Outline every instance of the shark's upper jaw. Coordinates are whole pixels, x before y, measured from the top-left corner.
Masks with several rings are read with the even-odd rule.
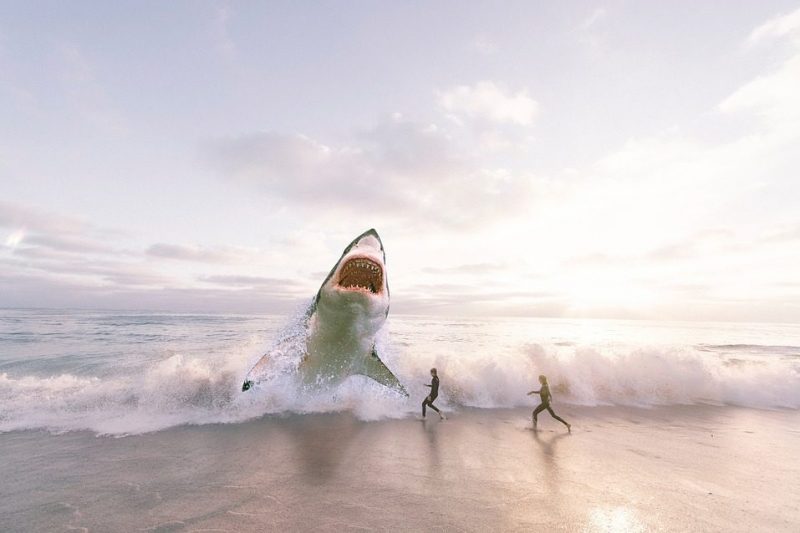
[[[370,229],[359,236],[348,245],[320,288],[310,309],[309,316],[323,309],[334,310],[340,314],[346,309],[348,313],[365,314],[383,319],[388,315],[390,293],[388,283],[384,249],[380,238],[374,229]]]
[[[374,294],[379,294],[383,292],[383,281],[384,275],[383,266],[377,261],[365,256],[356,256],[348,258],[339,271],[336,283],[336,287],[340,290],[349,291],[364,292]]]

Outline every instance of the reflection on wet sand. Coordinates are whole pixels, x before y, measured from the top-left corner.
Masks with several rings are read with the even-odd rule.
[[[100,531],[168,530],[271,531],[321,530],[508,531],[796,531],[800,519],[792,496],[799,492],[800,466],[797,461],[799,413],[792,411],[771,412],[704,406],[678,408],[571,408],[568,413],[578,429],[572,434],[548,428],[535,433],[530,430],[528,410],[495,411],[463,409],[446,422],[403,419],[364,423],[347,414],[267,417],[245,424],[190,426],[118,440],[80,432],[63,435],[21,432],[0,435],[0,456],[28,456],[28,461],[0,461],[0,479],[14,481],[0,485],[0,531],[51,531],[83,528]],[[759,461],[741,461],[743,452],[758,457]],[[779,485],[786,491],[768,490]]]
[[[542,452],[548,463],[554,464],[556,458],[555,453],[557,442],[566,437],[570,437],[571,433],[561,433],[553,434],[549,437],[543,436],[541,431],[532,430],[532,432],[534,439],[541,447]]]
[[[439,437],[438,433],[441,422],[424,419],[421,424],[426,438],[427,445],[427,453],[426,453],[429,469],[434,472],[438,471],[441,468],[439,445],[438,441]]]
[[[566,437],[571,435],[568,433],[559,433],[546,436],[539,431],[533,430],[533,437],[535,441],[540,447],[543,466],[542,477],[543,475],[548,496],[555,508],[561,510],[564,505],[561,487],[561,479],[558,461],[559,459],[557,451],[558,443]]]
[[[634,509],[622,506],[616,507],[598,507],[590,510],[588,523],[585,529],[589,533],[597,532],[610,533],[641,533],[647,530],[646,526],[638,518]]]
[[[365,424],[350,416],[336,417],[321,415],[310,415],[303,417],[298,417],[288,424],[284,425],[283,430],[289,436],[300,468],[305,478],[315,482],[322,482],[332,477],[346,454],[351,444]]]

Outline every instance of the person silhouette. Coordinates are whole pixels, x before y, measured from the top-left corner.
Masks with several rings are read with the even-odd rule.
[[[532,412],[533,425],[533,429],[537,430],[538,415],[540,412],[546,409],[552,417],[565,425],[570,433],[571,431],[571,425],[557,415],[555,413],[550,405],[552,398],[546,376],[540,374],[539,379],[541,386],[540,390],[530,391],[527,395],[539,394],[541,398],[541,404]]]
[[[446,418],[437,407],[432,404],[438,396],[439,384],[439,379],[436,368],[431,368],[430,373],[432,377],[431,384],[426,384],[424,385],[431,388],[430,394],[426,397],[422,403],[422,418],[426,418],[426,407],[429,407],[437,412],[442,420],[446,419]]]

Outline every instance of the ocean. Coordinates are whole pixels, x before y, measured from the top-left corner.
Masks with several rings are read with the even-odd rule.
[[[186,314],[92,311],[0,310],[0,432],[25,429],[42,429],[54,432],[85,430],[111,435],[135,434],[188,424],[237,423],[269,414],[351,411],[361,419],[399,418],[415,414],[431,367],[438,367],[442,382],[441,405],[452,407],[506,408],[531,404],[525,392],[538,387],[537,376],[546,373],[558,403],[592,406],[605,405],[646,406],[701,403],[750,407],[799,409],[800,405],[800,325],[507,318],[459,319],[392,315],[379,342],[382,355],[411,393],[410,400],[389,392],[367,380],[355,377],[333,390],[302,393],[294,382],[274,383],[245,394],[240,393],[243,376],[291,320],[291,316]]]
[[[244,393],[240,386],[249,368],[300,315],[293,316],[190,314],[112,311],[3,309],[0,313],[0,527],[3,531],[262,530],[533,530],[541,528],[582,531],[689,530],[796,530],[800,517],[790,495],[799,493],[800,325],[519,318],[453,318],[391,315],[378,343],[383,359],[409,390],[409,398],[357,376],[329,390],[305,389],[291,379],[269,380]],[[574,424],[570,435],[543,413],[540,433],[530,432],[530,412],[539,373],[548,375],[556,411]],[[432,366],[441,376],[440,406],[450,419],[444,422],[416,419]],[[777,483],[783,496],[757,495]],[[645,495],[663,493],[656,501]],[[698,515],[686,514],[695,505]]]

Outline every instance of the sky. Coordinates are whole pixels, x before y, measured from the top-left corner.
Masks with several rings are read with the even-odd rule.
[[[286,313],[312,296],[349,241],[368,228],[378,229],[386,249],[393,313],[451,316],[506,316],[800,322],[800,3],[784,1],[559,2],[533,1],[475,2],[26,2],[0,2],[0,307],[128,309],[189,312]]]

